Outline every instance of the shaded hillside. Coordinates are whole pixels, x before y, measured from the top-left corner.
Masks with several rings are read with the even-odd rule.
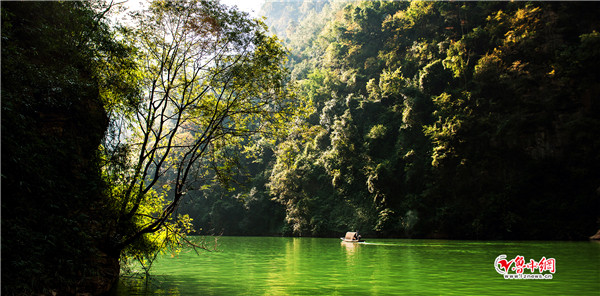
[[[271,174],[270,191],[286,208],[287,220],[297,235],[327,235],[351,229],[382,235],[425,237],[541,239],[581,239],[593,234],[598,225],[600,162],[598,155],[600,123],[596,115],[599,108],[598,45],[600,41],[597,3],[415,2],[373,2],[351,3],[327,15],[333,19],[323,24],[324,17],[317,12],[299,22],[286,38],[291,54],[291,69],[300,86],[300,96],[314,104],[314,113],[290,137],[276,147],[277,162]]]
[[[289,1],[267,3],[263,8],[267,23],[288,48],[291,79],[296,82],[296,98],[310,107],[304,119],[290,122],[288,139],[275,139],[262,134],[247,138],[244,150],[230,150],[245,156],[237,159],[240,170],[228,189],[217,184],[182,206],[208,233],[243,234],[278,234],[309,236],[336,236],[349,230],[357,230],[371,236],[468,238],[473,239],[586,239],[598,229],[599,217],[600,158],[596,152],[600,147],[600,123],[598,119],[600,87],[598,74],[600,23],[595,16],[600,10],[598,3],[420,2],[398,2]]]

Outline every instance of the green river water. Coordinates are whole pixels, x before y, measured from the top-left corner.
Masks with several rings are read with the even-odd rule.
[[[188,249],[175,256],[165,255],[159,258],[153,267],[152,279],[147,286],[143,280],[121,280],[113,295],[364,295],[600,295],[600,242],[514,241],[464,241],[442,240],[368,239],[366,243],[343,243],[337,238],[227,237],[221,237],[218,241],[218,252],[203,252],[199,255]],[[555,259],[555,271],[551,279],[506,279],[494,269],[495,258],[504,253],[508,261],[522,255],[527,264],[532,259],[539,262],[542,257]],[[525,270],[525,274],[552,274],[538,271]]]

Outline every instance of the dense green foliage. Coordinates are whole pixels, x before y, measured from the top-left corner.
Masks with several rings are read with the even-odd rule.
[[[354,229],[373,234],[400,236],[506,239],[581,239],[593,234],[598,222],[599,202],[600,159],[597,152],[600,147],[599,95],[598,50],[600,23],[595,16],[600,10],[597,4],[478,2],[367,2],[349,4],[336,10],[336,2],[294,27],[297,34],[289,34],[292,54],[292,70],[300,85],[300,96],[313,103],[314,113],[290,137],[276,147],[277,161],[273,168],[269,187],[274,198],[286,206],[287,220],[297,235],[328,235]],[[328,14],[335,17],[321,27],[310,24],[326,18]]]
[[[594,16],[600,10],[597,4],[478,2],[453,3],[441,2],[401,2],[286,1],[267,3],[263,8],[268,23],[289,48],[292,76],[297,82],[299,97],[313,108],[305,120],[291,123],[288,138],[273,145],[259,142],[258,166],[243,158],[239,162],[247,170],[238,178],[251,186],[209,192],[184,209],[200,220],[208,233],[242,234],[271,233],[278,228],[282,234],[332,236],[352,229],[379,236],[509,239],[585,239],[598,228],[600,160],[596,152],[599,147],[600,123],[596,115],[599,108],[598,50],[600,24]],[[249,200],[258,201],[271,220],[259,226],[246,223],[254,212],[248,206]],[[285,223],[277,223],[281,208],[269,202],[270,197],[285,208]]]
[[[237,157],[233,177],[226,182],[214,182],[209,190],[190,192],[188,198],[179,206],[179,212],[185,213],[194,219],[194,224],[200,227],[199,232],[203,234],[244,235],[279,235],[285,232],[284,227],[285,207],[273,200],[266,185],[269,178],[270,168],[273,157],[271,145],[263,141],[257,148],[258,152],[254,153],[255,157]]]

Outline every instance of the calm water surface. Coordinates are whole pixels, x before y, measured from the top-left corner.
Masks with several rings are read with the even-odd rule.
[[[340,239],[260,237],[221,237],[219,243],[218,252],[203,252],[199,256],[189,249],[175,256],[167,255],[160,257],[153,267],[154,278],[147,287],[143,281],[122,280],[113,295],[344,295],[348,294],[361,295],[600,295],[600,242],[462,241],[432,240],[368,239],[366,244],[341,243]],[[494,270],[494,259],[501,254],[506,254],[508,261],[521,254],[528,263],[531,258],[538,261],[543,257],[556,259],[556,271],[551,280],[506,280]]]

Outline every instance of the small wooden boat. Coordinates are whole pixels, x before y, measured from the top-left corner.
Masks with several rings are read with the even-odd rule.
[[[340,239],[345,242],[364,242],[358,232],[347,232],[345,236],[346,237],[341,237]]]

